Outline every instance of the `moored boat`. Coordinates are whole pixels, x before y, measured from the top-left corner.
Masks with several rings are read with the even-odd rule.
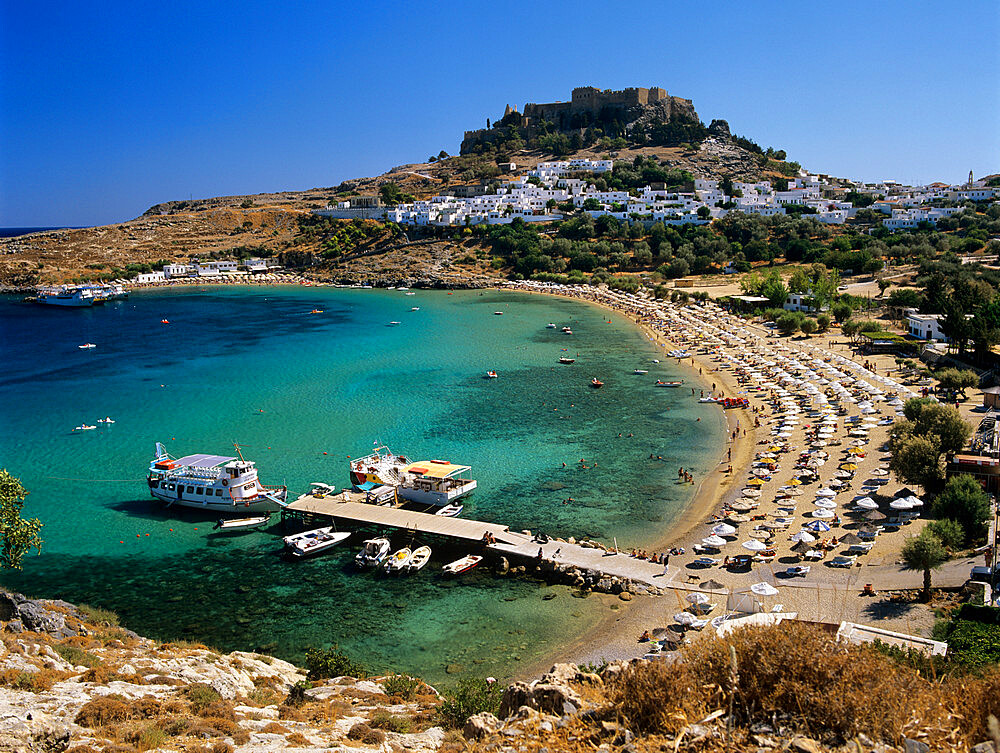
[[[465,507],[460,504],[451,503],[444,506],[435,512],[435,515],[446,517],[455,517],[459,515]]]
[[[73,432],[74,431],[81,431],[94,430],[98,427],[95,425],[82,424],[74,428]]]
[[[682,386],[683,381],[665,381],[657,380],[654,385],[658,387],[663,387],[676,388]]]
[[[478,555],[468,555],[460,559],[452,562],[446,565],[441,569],[444,574],[454,575],[465,572],[475,567],[482,561],[483,557]]]
[[[358,565],[362,567],[376,567],[385,559],[389,552],[390,546],[390,542],[384,538],[369,539],[365,541],[363,549],[356,555],[355,560]]]
[[[498,373],[494,370],[490,370],[485,373],[484,378],[493,379],[499,378],[498,377]]]
[[[419,571],[428,563],[432,553],[431,547],[426,546],[422,546],[414,550],[406,566],[407,572]]]
[[[294,557],[302,558],[314,556],[331,549],[348,538],[351,533],[334,531],[332,527],[324,527],[289,536],[284,538],[286,551]]]
[[[412,462],[404,456],[396,455],[383,446],[376,448],[372,454],[352,460],[350,464],[350,480],[356,491],[368,491],[379,486],[395,487],[398,497],[408,501],[444,507],[471,493],[477,486],[477,481],[464,477],[471,467],[452,463],[445,460],[432,460]]]
[[[270,520],[270,514],[266,515],[240,518],[219,519],[212,530],[219,530],[223,532],[243,532],[252,530],[256,530],[266,525]]]
[[[632,374],[639,375],[643,375],[648,373],[648,370],[640,369],[635,369]]]
[[[557,361],[561,364],[571,364],[575,362],[575,358],[564,357],[560,357]]]
[[[591,381],[591,386],[595,388],[600,388],[604,386],[604,383],[597,378],[598,377],[593,377]]]
[[[386,573],[398,572],[407,568],[412,557],[412,552],[410,548],[405,547],[396,551],[383,562],[382,567]]]
[[[81,349],[93,349],[97,347],[96,344],[92,343],[84,343],[86,344],[79,345],[78,348]]]
[[[557,327],[558,326],[554,323],[548,323],[546,326],[546,328],[551,329],[556,329]]]
[[[284,506],[287,493],[286,486],[265,486],[259,482],[255,463],[244,459],[238,446],[238,458],[203,454],[190,455],[175,459],[166,452],[162,444],[157,442],[155,456],[149,467],[147,481],[152,496],[167,504],[221,512],[272,513]]]

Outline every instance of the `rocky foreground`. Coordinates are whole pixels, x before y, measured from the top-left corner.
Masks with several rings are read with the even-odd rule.
[[[659,662],[617,663],[598,668],[561,664],[535,682],[516,682],[504,690],[483,683],[460,704],[420,681],[399,675],[365,679],[337,677],[309,682],[303,669],[269,656],[244,652],[221,654],[196,644],[155,642],[118,626],[113,614],[60,601],[42,601],[0,591],[0,753],[138,753],[155,749],[206,753],[316,751],[543,753],[582,751],[641,753],[657,750],[742,751],[864,751],[922,753],[932,750],[995,751],[988,737],[988,715],[1000,708],[998,673],[931,680],[868,649],[842,646],[808,626],[741,632],[726,642],[710,639]]]

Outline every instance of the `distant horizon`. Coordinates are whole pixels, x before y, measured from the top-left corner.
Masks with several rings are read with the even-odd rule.
[[[172,13],[111,0],[51,10],[44,5],[6,3],[0,11],[0,142],[13,146],[0,152],[0,226],[22,227],[101,225],[132,220],[156,204],[173,200],[305,190],[383,173],[396,165],[421,162],[443,150],[457,154],[462,135],[502,116],[504,105],[567,100],[576,85],[611,89],[662,86],[673,96],[691,99],[703,122],[725,118],[734,133],[780,150],[812,172],[868,181],[891,180],[912,184],[964,182],[971,168],[977,176],[1000,173],[1000,91],[991,83],[1000,67],[1000,14],[993,3],[971,1],[945,9],[929,0],[891,0],[875,5],[846,0],[835,7],[795,6],[768,0],[745,7],[692,7],[678,2],[637,2],[623,12],[594,2],[482,6],[450,2],[401,5],[390,0],[373,0],[359,16],[343,0],[280,9],[261,0],[184,6]],[[517,29],[503,38],[503,54],[498,54],[494,29],[517,18]],[[885,33],[906,20],[906,34]]]

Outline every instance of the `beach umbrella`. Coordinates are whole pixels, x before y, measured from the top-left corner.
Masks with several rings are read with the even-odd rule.
[[[686,611],[682,611],[673,616],[674,621],[683,626],[690,626],[698,619],[695,615]]]
[[[753,509],[753,506],[747,503],[743,502],[732,503],[731,508],[739,512],[748,512]]]
[[[731,535],[736,533],[736,527],[722,522],[711,529],[712,534],[719,536]]]
[[[758,478],[754,478],[747,481],[746,483],[751,486],[759,486],[764,484],[764,481]]]
[[[876,510],[872,510],[864,515],[865,520],[872,521],[876,521],[885,520],[887,516],[884,514]]]
[[[726,540],[716,535],[712,535],[702,539],[702,543],[706,546],[714,548],[722,547],[728,543]]]
[[[909,510],[913,508],[913,506],[910,502],[905,499],[898,499],[891,501],[889,507],[894,510]]]
[[[851,471],[856,471],[858,466],[854,463],[845,463],[840,466],[840,470]]]
[[[706,590],[720,590],[725,589],[725,585],[713,579],[709,580],[701,583],[700,582],[699,587]]]
[[[761,596],[773,596],[779,593],[778,589],[769,583],[765,582],[760,582],[750,586],[750,590],[754,593]]]
[[[767,548],[766,545],[759,541],[751,539],[742,543],[742,547],[750,551],[755,551],[753,552],[761,551]]]
[[[836,492],[828,487],[826,488],[822,488],[816,492],[817,496],[824,497],[831,497],[831,498],[836,496]]]
[[[686,596],[686,600],[690,603],[699,605],[708,603],[710,599],[706,594],[698,592],[694,592]]]
[[[865,496],[855,501],[855,505],[859,508],[867,510],[876,510],[878,506],[876,502],[870,497]]]
[[[827,532],[831,530],[830,525],[821,520],[814,520],[804,525],[804,528],[813,532]]]
[[[881,477],[883,476],[887,476],[889,472],[886,470],[881,468],[877,468],[872,471],[872,475]]]
[[[851,545],[856,544],[861,542],[861,539],[856,535],[852,533],[848,533],[840,538],[840,543],[847,545]]]
[[[924,502],[919,498],[913,495],[911,495],[904,498],[908,502],[914,507],[920,507],[924,505]]]
[[[754,488],[746,488],[742,490],[743,496],[749,498],[755,499],[761,497],[761,490]]]
[[[728,517],[728,520],[738,523],[745,523],[751,520],[749,516],[745,514],[736,514]]]
[[[791,540],[799,542],[813,542],[817,538],[807,531],[800,531],[791,536]]]
[[[834,509],[837,507],[837,503],[827,498],[820,498],[814,501],[814,503],[818,508],[827,509]]]

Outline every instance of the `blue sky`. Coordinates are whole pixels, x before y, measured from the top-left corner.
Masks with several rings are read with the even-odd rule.
[[[701,119],[726,118],[735,132],[779,149],[814,171],[868,179],[890,178],[911,182],[964,180],[971,168],[979,175],[1000,171],[1000,2],[979,2],[670,2],[336,2],[73,2],[0,0],[0,226],[90,225],[129,220],[161,200],[323,187],[458,148],[463,133],[501,115],[505,104],[564,100],[574,86],[662,86],[672,94],[692,99]]]

